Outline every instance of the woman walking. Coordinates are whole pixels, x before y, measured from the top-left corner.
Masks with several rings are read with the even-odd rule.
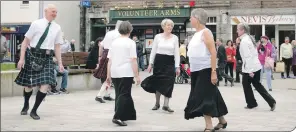
[[[274,64],[275,63],[269,64],[268,65],[269,61],[265,59],[267,59],[267,57],[271,57],[272,49],[272,44],[268,42],[269,38],[266,36],[262,36],[261,39],[261,43],[257,49],[259,55],[258,56],[260,62],[262,67],[260,78],[260,82],[262,83],[263,72],[264,74],[265,72],[266,76],[267,84],[269,91],[272,91],[272,84],[271,86],[272,78],[272,72]]]
[[[227,108],[219,90],[216,85],[217,81],[216,65],[216,52],[214,39],[211,31],[205,27],[208,17],[207,13],[204,9],[195,9],[191,12],[191,16],[190,20],[193,27],[195,27],[196,31],[189,44],[188,49],[188,53],[189,59],[191,66],[191,89],[189,97],[185,110],[185,119],[189,120],[190,119],[203,116],[204,117],[206,126],[204,131],[213,131],[226,128],[227,123],[224,117],[228,112]],[[213,128],[212,121],[211,117],[218,117],[219,121],[218,125]]]
[[[98,64],[99,48],[100,44],[102,40],[102,38],[100,37],[96,39],[93,47],[88,56],[86,65],[86,69],[94,69],[98,66],[95,64]]]
[[[269,105],[271,107],[270,111],[274,111],[276,106],[276,102],[274,98],[271,96],[260,82],[260,77],[261,69],[262,67],[258,58],[258,53],[256,49],[256,45],[254,39],[249,35],[250,30],[249,26],[245,24],[241,23],[237,25],[237,33],[241,40],[240,47],[240,53],[243,61],[243,65],[242,70],[243,74],[242,83],[244,91],[246,101],[247,105],[245,108],[248,109],[252,109],[258,106],[258,105],[254,96],[251,85],[252,84],[259,93],[265,100]]]
[[[225,73],[228,74],[228,70],[229,72],[231,77],[233,78],[233,74],[234,66],[235,59],[234,58],[236,54],[236,49],[234,48],[231,40],[228,40],[226,44],[226,48],[227,62],[225,69]],[[225,86],[227,86],[227,81],[225,78]]]
[[[179,41],[177,36],[171,33],[174,26],[173,20],[168,19],[164,19],[161,23],[162,29],[163,27],[164,32],[156,35],[154,39],[151,53],[150,58],[148,69],[149,73],[153,70],[153,75],[152,75],[144,80],[141,85],[146,92],[155,93],[156,97],[156,101],[155,106],[151,110],[158,110],[160,107],[160,96],[163,95],[165,96],[163,110],[171,113],[175,111],[169,108],[169,98],[171,98],[174,86],[176,72],[178,76],[180,72],[180,66]]]
[[[109,60],[108,65],[107,80],[107,84],[110,85],[111,83],[111,78],[114,84],[115,88],[115,113],[112,122],[121,126],[128,126],[124,121],[131,120],[136,120],[136,111],[134,107],[134,103],[131,95],[131,91],[133,79],[135,77],[138,85],[140,82],[138,71],[137,57],[136,48],[136,44],[133,40],[129,38],[130,34],[132,31],[132,25],[127,21],[123,21],[118,30],[121,36],[112,42],[108,55]]]
[[[292,69],[294,76],[293,78],[296,79],[296,40],[293,40],[291,43],[293,47],[293,52],[292,65]]]

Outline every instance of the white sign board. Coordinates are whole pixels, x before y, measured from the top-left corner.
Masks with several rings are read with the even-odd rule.
[[[146,41],[146,46],[144,47],[148,48],[152,48],[153,43],[153,39],[148,39],[144,40]]]
[[[268,24],[272,25],[283,24],[295,24],[295,15],[259,15],[257,16],[232,16],[231,19],[231,23],[232,25],[236,25],[240,23],[245,23],[251,25],[257,25]]]

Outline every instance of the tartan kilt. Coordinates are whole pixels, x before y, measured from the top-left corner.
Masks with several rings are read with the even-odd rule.
[[[51,54],[47,54],[44,52],[38,52],[34,50],[31,50],[32,56],[29,52],[31,51],[28,49],[27,48],[25,55],[25,61],[24,68],[22,68],[20,72],[16,78],[15,81],[16,84],[27,87],[34,87],[47,84],[50,85],[54,86],[56,83],[56,78],[54,74],[55,63],[53,61],[53,51]],[[32,55],[38,58],[46,59],[45,60],[44,68],[40,71],[34,71],[32,68],[31,64],[31,60],[33,59]],[[42,49],[41,49],[41,51],[46,51]]]
[[[103,51],[101,60],[99,62],[99,67],[96,71],[95,69],[94,76],[94,77],[99,79],[103,78],[103,79],[107,78],[107,69],[108,61],[109,59],[107,57],[109,49],[104,49]]]

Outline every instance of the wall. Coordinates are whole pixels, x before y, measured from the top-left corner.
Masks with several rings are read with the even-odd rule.
[[[1,24],[13,24],[30,23],[35,20],[39,18],[39,11],[38,13],[39,7],[39,1],[29,1],[29,3],[27,4],[23,4],[22,1],[1,1]]]
[[[75,46],[75,50],[78,51],[79,51],[80,30],[80,11],[79,4],[80,6],[80,1],[43,1],[43,10],[48,4],[52,4],[56,5],[58,12],[57,16],[56,21],[61,27],[64,33],[66,39],[70,41],[72,39],[76,40]]]

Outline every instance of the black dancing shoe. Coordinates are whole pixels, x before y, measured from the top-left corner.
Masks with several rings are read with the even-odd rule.
[[[171,109],[167,106],[163,106],[162,109],[165,111],[172,113],[175,111]]]
[[[40,118],[37,114],[36,112],[31,112],[30,115],[34,120],[39,120]]]
[[[114,99],[113,98],[109,96],[107,98],[106,96],[102,98],[105,100],[112,101],[116,100]]]
[[[218,123],[214,128],[216,130],[218,130],[222,128],[223,129],[225,129],[227,126],[227,122],[223,124],[222,123]]]
[[[159,106],[161,105],[157,104],[151,109],[153,110],[157,110],[161,107]]]
[[[276,107],[276,103],[274,103],[273,106],[272,106],[270,111],[274,111]]]
[[[102,98],[96,97],[95,100],[101,103],[106,103]]]
[[[121,126],[126,126],[128,125],[124,122],[118,119],[113,119],[112,121],[113,123],[118,125]]]
[[[28,113],[27,112],[29,108],[29,104],[27,107],[24,106],[21,112],[21,115],[27,115]]]

